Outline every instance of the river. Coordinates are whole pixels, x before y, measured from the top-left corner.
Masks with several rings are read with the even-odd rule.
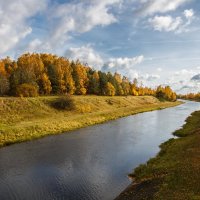
[[[8,146],[0,149],[0,200],[82,200],[112,200],[130,184],[127,174],[140,164],[146,162],[149,158],[153,157],[158,153],[160,144],[172,137],[172,132],[179,128],[184,124],[184,120],[194,111],[200,109],[200,103],[186,101],[186,103],[176,107],[155,111],[143,113],[118,119],[102,124],[96,125],[59,135],[47,137],[33,141]]]

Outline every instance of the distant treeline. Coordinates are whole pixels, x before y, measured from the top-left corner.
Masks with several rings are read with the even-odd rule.
[[[86,95],[84,94],[107,95],[111,96],[118,95],[132,95],[137,96],[150,95],[169,100],[176,100],[176,95],[169,86],[163,87],[160,86],[155,89],[139,85],[137,79],[130,81],[128,78],[117,73],[113,74],[109,72],[107,73],[101,71],[97,71],[77,61],[71,61],[63,57],[59,57],[55,55],[43,53],[42,54],[34,53],[33,54],[28,53],[21,55],[15,62],[8,57],[0,60],[0,95],[21,96],[27,97],[28,96],[67,94]]]
[[[200,93],[195,93],[197,94],[193,93],[189,93],[189,94],[182,95],[178,95],[178,98],[183,99],[189,100],[200,101]]]

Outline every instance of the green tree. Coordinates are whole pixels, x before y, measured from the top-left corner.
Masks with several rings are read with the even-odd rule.
[[[7,77],[1,74],[0,75],[0,95],[3,95],[8,94],[9,90],[9,81]]]
[[[91,69],[88,71],[88,77],[89,81],[88,88],[88,94],[94,94],[99,95],[100,91],[99,75],[98,72],[94,71]]]
[[[100,90],[100,95],[106,95],[107,91],[107,82],[108,82],[106,73],[100,71],[98,72],[99,76],[99,80]]]

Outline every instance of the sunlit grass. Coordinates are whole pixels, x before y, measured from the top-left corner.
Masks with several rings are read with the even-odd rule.
[[[75,109],[70,111],[64,110],[57,110],[51,106],[54,101],[60,97],[55,96],[51,96],[47,97],[25,98],[14,98],[10,97],[6,98],[0,98],[0,146],[8,145],[9,144],[38,138],[47,135],[56,134],[99,123],[125,116],[141,112],[149,111],[153,110],[177,105],[179,102],[174,103],[170,102],[160,102],[155,98],[150,96],[142,97],[135,97],[131,96],[125,97],[116,97],[94,96],[73,96],[75,105]]]

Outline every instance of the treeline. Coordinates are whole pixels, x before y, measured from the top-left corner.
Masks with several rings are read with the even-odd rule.
[[[0,60],[0,95],[22,96],[26,97],[31,96],[46,95],[67,94],[86,95],[84,94],[107,95],[111,96],[118,95],[132,95],[136,96],[151,95],[170,100],[176,100],[176,95],[169,86],[165,87],[160,86],[156,89],[149,88],[138,84],[137,80],[135,79],[131,82],[128,78],[117,73],[113,74],[109,72],[107,73],[101,71],[97,71],[77,61],[71,61],[63,57],[59,57],[55,55],[42,53],[43,54],[33,53],[34,54],[27,53],[20,56],[16,61],[12,60],[8,57]]]
[[[178,95],[178,98],[187,100],[200,101],[200,93],[195,93],[197,94],[193,93],[189,93],[189,94],[182,95]]]

